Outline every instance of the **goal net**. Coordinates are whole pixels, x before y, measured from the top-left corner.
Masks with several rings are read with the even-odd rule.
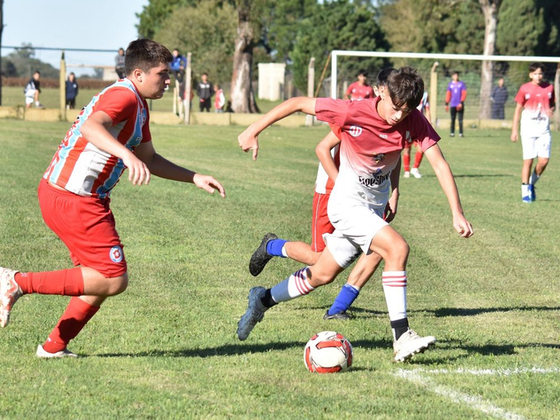
[[[368,84],[372,85],[376,83],[377,74],[384,68],[391,67],[411,66],[417,69],[424,79],[426,90],[429,95],[432,123],[439,128],[448,126],[444,121],[449,119],[449,115],[445,113],[445,95],[453,72],[459,72],[459,78],[467,85],[467,98],[465,102],[465,126],[482,127],[510,127],[516,103],[514,99],[521,85],[530,81],[528,76],[530,63],[539,62],[544,64],[544,76],[543,80],[554,85],[556,94],[556,103],[559,104],[560,85],[560,57],[551,57],[491,56],[463,54],[441,54],[352,51],[334,50],[331,54],[331,75],[323,87],[323,93],[334,98],[346,98],[346,89],[352,82],[356,81],[358,72],[364,69],[368,74]],[[507,99],[504,105],[504,119],[496,119],[499,104],[492,102],[492,90],[497,86],[501,77],[507,90]],[[559,126],[560,113],[557,106],[555,115],[552,120],[557,130]],[[483,77],[487,79],[486,85],[482,84]],[[482,69],[485,60],[488,64]],[[504,89],[500,89],[503,98]]]

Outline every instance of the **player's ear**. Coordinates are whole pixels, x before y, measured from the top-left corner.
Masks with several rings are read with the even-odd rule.
[[[133,78],[140,83],[142,83],[143,79],[144,73],[142,70],[137,68],[132,73]]]

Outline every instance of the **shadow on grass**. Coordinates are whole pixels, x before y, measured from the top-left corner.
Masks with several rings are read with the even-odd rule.
[[[297,341],[290,342],[277,342],[261,344],[228,344],[216,347],[192,349],[170,350],[162,350],[160,349],[137,352],[119,353],[112,353],[94,354],[86,357],[100,357],[104,358],[125,357],[178,357],[182,358],[193,357],[200,358],[241,355],[249,353],[265,353],[273,350],[278,351],[294,348],[303,349],[306,343]],[[392,346],[391,340],[358,340],[352,342],[353,347],[370,348],[378,347],[385,348]]]
[[[560,311],[560,307],[556,306],[552,307],[521,306],[519,307],[506,307],[484,308],[440,308],[433,310],[428,310],[424,312],[432,312],[437,317],[460,316],[475,316],[480,314],[501,312],[522,311]]]

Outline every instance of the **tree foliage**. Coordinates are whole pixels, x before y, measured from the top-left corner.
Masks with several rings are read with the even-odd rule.
[[[196,78],[203,72],[207,72],[211,81],[222,83],[230,80],[232,72],[232,63],[234,48],[234,43],[237,25],[237,15],[234,8],[228,2],[219,2],[215,0],[207,0],[196,6],[180,6],[164,21],[164,25],[155,35],[155,40],[167,46],[170,50],[177,48],[183,54],[192,52],[193,74]]]
[[[4,77],[15,77],[30,78],[33,72],[39,70],[43,78],[53,78],[57,79],[59,76],[59,70],[47,63],[43,62],[35,57],[35,51],[31,44],[23,44],[21,48],[3,57],[1,65],[1,72]]]
[[[386,51],[389,46],[381,29],[377,22],[375,11],[370,6],[355,4],[346,0],[335,0],[335,1],[318,4],[313,14],[300,23],[293,51],[290,57],[293,62],[294,81],[296,86],[303,91],[307,91],[307,69],[310,58],[315,57],[316,69],[321,70],[325,64],[331,51],[335,49],[344,50],[350,50],[373,51],[377,50]],[[384,66],[385,60],[377,58],[369,58],[358,60],[341,60],[339,67],[340,74],[355,76],[361,68],[372,74],[376,74],[379,69]],[[316,84],[321,76],[321,71],[315,71]]]
[[[137,26],[138,32],[140,36],[145,38],[154,39],[157,32],[165,26],[165,21],[174,13],[176,9],[182,6],[194,6],[200,2],[200,0],[150,0],[148,5],[144,6],[143,11],[136,16],[139,18],[139,23]]]

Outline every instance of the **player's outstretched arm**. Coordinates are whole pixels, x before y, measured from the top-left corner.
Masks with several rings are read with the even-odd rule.
[[[216,189],[224,199],[225,197],[225,191],[222,185],[216,180],[212,176],[199,174],[188,169],[175,164],[157,153],[154,148],[151,141],[142,143],[136,148],[136,154],[139,159],[146,164],[152,174],[162,178],[183,182],[192,183],[210,193],[213,193]]]
[[[310,115],[315,115],[315,105],[316,99],[308,97],[296,97],[287,100],[274,108],[248,127],[245,131],[238,136],[238,143],[244,152],[253,151],[253,160],[257,160],[258,151],[259,147],[258,142],[258,135],[265,129],[274,123],[296,112],[303,112]]]
[[[460,200],[458,190],[452,172],[439,147],[436,143],[435,145],[426,150],[425,154],[434,170],[435,173],[448,200],[453,216],[453,224],[455,229],[463,237],[467,238],[473,235],[474,231],[469,221],[465,218]]]
[[[150,172],[146,165],[139,159],[132,152],[119,142],[110,134],[109,130],[113,124],[113,122],[109,115],[102,111],[97,111],[88,117],[87,121],[81,126],[81,133],[85,139],[100,149],[112,155],[122,159],[129,172],[129,181],[136,185],[148,184],[150,179]]]

